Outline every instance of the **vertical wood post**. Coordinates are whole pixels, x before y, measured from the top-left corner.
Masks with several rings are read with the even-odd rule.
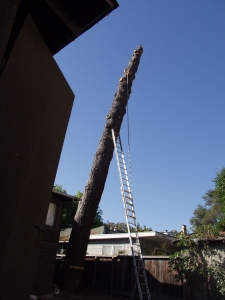
[[[96,287],[97,274],[98,272],[97,273],[98,269],[98,267],[99,257],[95,257],[94,267],[93,282],[93,287],[92,287],[94,292],[95,289]]]
[[[111,271],[110,286],[110,294],[113,295],[114,280],[114,271],[115,267],[116,259],[115,257],[112,257],[111,266]]]

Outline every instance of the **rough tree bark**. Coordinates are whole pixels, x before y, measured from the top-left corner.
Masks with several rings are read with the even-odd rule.
[[[122,78],[120,78],[118,88],[109,113],[106,119],[106,124],[95,155],[94,160],[82,199],[79,204],[75,217],[67,251],[67,263],[69,267],[67,274],[65,283],[68,290],[73,291],[78,289],[82,289],[83,277],[85,261],[85,257],[90,233],[91,228],[104,188],[110,163],[113,156],[114,147],[112,138],[111,129],[113,128],[116,133],[119,133],[123,118],[126,112],[126,107],[131,91],[132,83],[135,77],[143,50],[142,46],[139,46],[134,52],[128,66],[124,71]]]

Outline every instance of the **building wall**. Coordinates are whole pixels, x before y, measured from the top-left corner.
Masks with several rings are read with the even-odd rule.
[[[102,255],[106,255],[106,251],[105,254],[103,248],[108,246],[112,246],[112,253],[109,255],[117,255],[116,251],[117,251],[119,245],[121,246],[121,250],[125,252],[123,253],[127,255],[132,255],[129,240],[126,238],[122,239],[114,239],[108,240],[110,239],[102,240],[89,240],[87,251],[87,255],[94,255],[98,256]],[[162,243],[154,241],[150,239],[142,238],[140,238],[141,249],[143,255],[148,255],[157,254],[157,251],[161,249],[162,248],[163,240]],[[176,246],[169,245],[171,244],[167,242],[167,246],[168,252],[171,251],[176,250]],[[115,253],[114,251],[115,248]]]
[[[131,255],[131,251],[129,241],[128,239],[120,240],[113,239],[111,240],[105,239],[107,240],[96,241],[98,240],[89,240],[89,241],[87,249],[87,255],[92,255],[90,256],[97,255],[95,256],[107,255],[106,252],[104,254],[104,247],[112,247],[112,252],[108,254],[109,256],[116,255],[117,255],[116,250],[118,249],[115,249],[116,247],[121,246],[121,250],[123,250],[127,255]]]
[[[47,211],[65,134],[73,102],[74,95],[43,40],[32,18],[28,15],[26,20],[11,53],[0,79],[0,167],[1,199],[0,222],[0,235],[4,243],[4,247],[0,247],[0,262],[1,266],[0,279],[0,300],[24,300],[28,299],[31,292],[46,219]]]
[[[177,251],[177,247],[176,245],[172,245],[170,241],[169,243],[164,240],[160,241],[162,242],[156,242],[155,240],[153,244],[150,239],[142,239],[142,251],[143,255],[156,255],[160,254],[161,251],[165,249],[167,253],[168,254],[172,252]]]
[[[201,257],[210,264],[214,262],[212,261],[217,261],[224,270],[225,268],[225,239],[223,240],[212,241],[208,241],[209,243],[207,244],[208,248],[203,248],[203,244],[199,243],[199,251],[200,257]],[[196,283],[196,287],[198,284],[199,288],[196,293],[196,300],[204,300],[208,298],[207,290],[203,284],[201,287],[200,275]],[[191,282],[187,282],[187,286],[186,288],[188,294],[188,290],[193,289],[193,285]],[[213,291],[216,300],[217,298],[222,299],[218,297],[220,296],[215,294],[215,291]]]
[[[39,299],[43,297],[48,297],[46,296],[52,297],[52,290],[54,274],[55,268],[56,256],[58,248],[58,243],[60,232],[60,228],[62,215],[63,205],[64,202],[59,195],[55,195],[53,192],[50,204],[51,203],[56,204],[56,208],[54,222],[52,226],[46,224],[41,247],[41,250],[39,254],[37,267],[35,277],[32,294],[37,295]]]
[[[55,260],[57,249],[54,245],[49,245],[45,243],[43,244],[42,244],[40,252],[37,266],[35,279],[33,285],[33,289],[32,294],[33,294],[37,295],[40,300],[40,297],[47,297],[52,298],[52,291],[53,281],[55,266]]]

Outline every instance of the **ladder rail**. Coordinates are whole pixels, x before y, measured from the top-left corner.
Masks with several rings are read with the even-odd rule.
[[[139,295],[140,300],[143,300],[143,296],[146,295],[148,300],[151,300],[145,269],[143,258],[141,251],[141,247],[139,239],[138,234],[136,219],[134,208],[132,190],[128,174],[124,155],[120,135],[115,136],[114,130],[112,128],[112,135],[117,164],[119,174],[121,189],[122,200],[124,209],[126,222],[128,231],[128,235],[132,254],[135,274]],[[144,281],[143,283],[142,278]]]

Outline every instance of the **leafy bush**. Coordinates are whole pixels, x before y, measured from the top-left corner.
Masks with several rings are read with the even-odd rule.
[[[210,225],[207,225],[200,227],[191,235],[179,234],[179,240],[178,245],[182,249],[169,257],[169,264],[170,272],[175,271],[175,278],[183,283],[187,282],[187,288],[192,289],[188,293],[188,299],[194,299],[197,293],[206,290],[208,299],[225,299],[225,271],[222,266],[225,260],[225,255],[224,250],[213,249],[210,242],[221,235],[217,228]]]

